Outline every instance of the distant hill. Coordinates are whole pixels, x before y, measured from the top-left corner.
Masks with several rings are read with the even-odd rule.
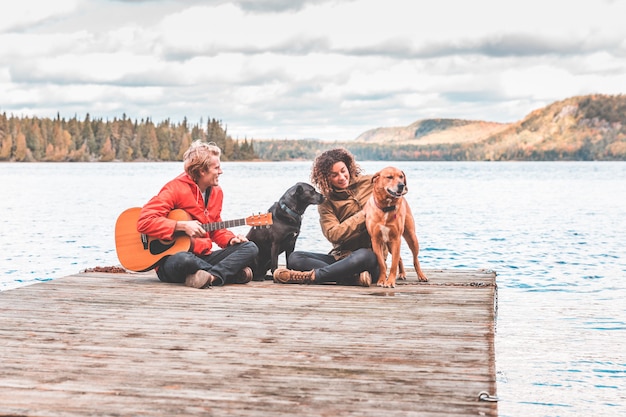
[[[426,119],[417,121],[405,127],[384,127],[368,130],[356,138],[354,142],[373,143],[429,145],[436,144],[447,144],[477,142],[483,140],[508,128],[511,124],[480,121],[472,121],[457,119]]]
[[[533,111],[522,120],[511,125],[506,129],[490,136],[479,144],[478,149],[484,153],[486,159],[551,159],[602,160],[626,160],[626,95],[609,96],[605,95],[590,95],[574,97],[554,103],[544,108]]]
[[[626,95],[589,95],[568,98],[532,112],[520,121],[507,124],[484,121],[472,121],[456,119],[430,119],[420,120],[403,127],[384,127],[368,130],[345,146],[362,157],[376,159],[377,149],[385,148],[386,159],[451,160],[626,160]]]

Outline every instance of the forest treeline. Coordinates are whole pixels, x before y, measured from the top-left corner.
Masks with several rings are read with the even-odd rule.
[[[375,142],[354,141],[346,142],[296,141],[255,141],[255,150],[261,159],[279,160],[294,159],[311,159],[322,150],[342,145],[350,150],[359,160],[422,161],[507,161],[511,160],[542,161],[572,160],[583,161],[626,161],[626,95],[594,95],[572,97],[533,111],[519,122],[511,123],[499,132],[485,135],[481,139],[457,143],[430,143],[424,138],[431,131],[444,132],[456,128],[455,134],[465,136],[461,130],[463,125],[472,126],[465,121],[456,119],[427,119],[416,125],[413,131],[405,128],[387,128],[385,136]],[[393,142],[402,135],[408,135],[398,142]]]
[[[378,142],[301,140],[235,140],[229,136],[221,121],[214,119],[192,125],[185,119],[177,124],[167,120],[155,124],[151,119],[135,121],[125,116],[114,120],[91,119],[88,113],[83,121],[76,118],[65,120],[58,115],[55,119],[30,117],[20,118],[0,113],[0,161],[34,162],[39,161],[180,161],[184,152],[193,140],[213,141],[222,149],[224,161],[250,160],[259,159],[273,161],[300,160],[312,160],[322,151],[340,146],[347,148],[360,160],[410,160],[427,161],[526,160],[543,161],[566,160],[626,160],[626,95],[590,95],[565,99],[534,111],[518,122],[509,124],[505,129],[475,141],[456,143],[423,143],[423,126],[428,125],[430,130],[443,131],[464,125],[458,119],[428,119],[412,132],[401,129],[410,136],[401,143],[393,143],[387,136]]]
[[[329,142],[314,140],[255,141],[255,149],[260,159],[273,161],[296,160],[311,160],[322,151],[338,147],[345,147],[359,160],[398,161],[554,161],[626,161],[626,140],[616,141],[612,135],[597,139],[586,137],[574,144],[559,144],[555,146],[545,147],[514,143],[492,146],[488,143],[424,145],[396,144],[392,145],[351,142]]]
[[[83,121],[75,117],[67,120],[57,115],[56,119],[31,117],[20,118],[0,113],[0,161],[34,162],[39,161],[55,162],[120,161],[180,161],[185,151],[194,140],[213,141],[223,150],[222,160],[249,160],[257,158],[252,142],[247,140],[233,140],[228,134],[221,121],[209,119],[205,126],[198,124],[190,125],[186,119],[177,124],[167,120],[155,124],[149,119],[134,121],[125,115],[120,119],[115,118],[111,121],[99,119],[92,120],[88,113]]]

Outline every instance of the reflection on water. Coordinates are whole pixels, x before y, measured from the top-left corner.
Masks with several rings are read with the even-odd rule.
[[[626,194],[626,163],[397,163],[407,174],[409,191],[407,198],[413,209],[421,246],[420,259],[424,268],[481,268],[495,270],[498,275],[498,313],[496,331],[496,357],[500,416],[605,416],[626,415],[626,288],[626,252],[624,248],[625,223],[622,196]],[[0,188],[3,197],[0,236],[3,246],[0,271],[0,290],[75,273],[88,267],[118,265],[114,244],[113,228],[116,218],[125,208],[143,205],[165,182],[180,172],[181,163],[42,164],[4,164],[0,164]],[[261,163],[224,163],[221,183],[225,190],[224,220],[235,219],[265,211],[296,181],[308,181],[311,162]],[[330,248],[319,230],[317,212],[312,206],[305,214],[297,248],[325,252]],[[365,173],[374,173],[389,162],[363,162]],[[411,258],[405,244],[402,255]]]

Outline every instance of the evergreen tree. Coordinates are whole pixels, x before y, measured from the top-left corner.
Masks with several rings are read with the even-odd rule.
[[[81,130],[79,126],[79,122],[75,116],[66,123],[62,121],[62,125],[69,134],[71,138],[67,148],[71,151],[79,149],[82,145],[84,141],[81,134]]]
[[[96,155],[98,150],[98,146],[95,135],[93,130],[92,125],[89,114],[87,114],[84,121],[82,125],[81,138],[80,140],[81,144],[86,145],[87,151],[90,155]]]
[[[172,133],[170,128],[169,130],[169,120],[161,123],[157,126],[156,133],[158,144],[158,159],[165,161],[169,161],[173,159],[173,155],[175,155],[173,148]]]
[[[26,137],[26,142],[27,146],[31,152],[35,160],[39,160],[42,158],[45,147],[45,139],[42,132],[40,125],[41,122],[35,118],[25,120],[25,125],[26,129],[25,133]]]

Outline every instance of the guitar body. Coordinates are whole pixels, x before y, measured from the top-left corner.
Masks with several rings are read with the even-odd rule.
[[[168,241],[152,238],[146,235],[143,235],[137,231],[137,223],[141,209],[140,207],[134,207],[126,210],[118,217],[115,228],[115,239],[117,255],[123,267],[129,270],[137,272],[142,272],[147,271],[155,267],[158,262],[165,256],[180,252],[188,251],[191,246],[191,238],[184,234],[177,236],[174,240]],[[180,209],[176,209],[171,211],[167,217],[179,221],[189,220],[189,217],[185,211]]]
[[[176,234],[173,240],[163,240],[150,237],[137,231],[137,222],[142,209],[138,206],[123,211],[117,219],[115,227],[115,241],[118,258],[123,267],[129,270],[137,272],[143,272],[154,268],[163,257],[180,252],[190,251],[191,245],[191,238],[183,233]],[[247,217],[247,218],[210,223],[201,225],[205,230],[210,231],[232,227],[246,225],[254,227],[269,227],[272,223],[272,213],[265,213]],[[168,218],[178,221],[185,221],[190,219],[189,215],[182,209],[174,209],[168,214]]]

